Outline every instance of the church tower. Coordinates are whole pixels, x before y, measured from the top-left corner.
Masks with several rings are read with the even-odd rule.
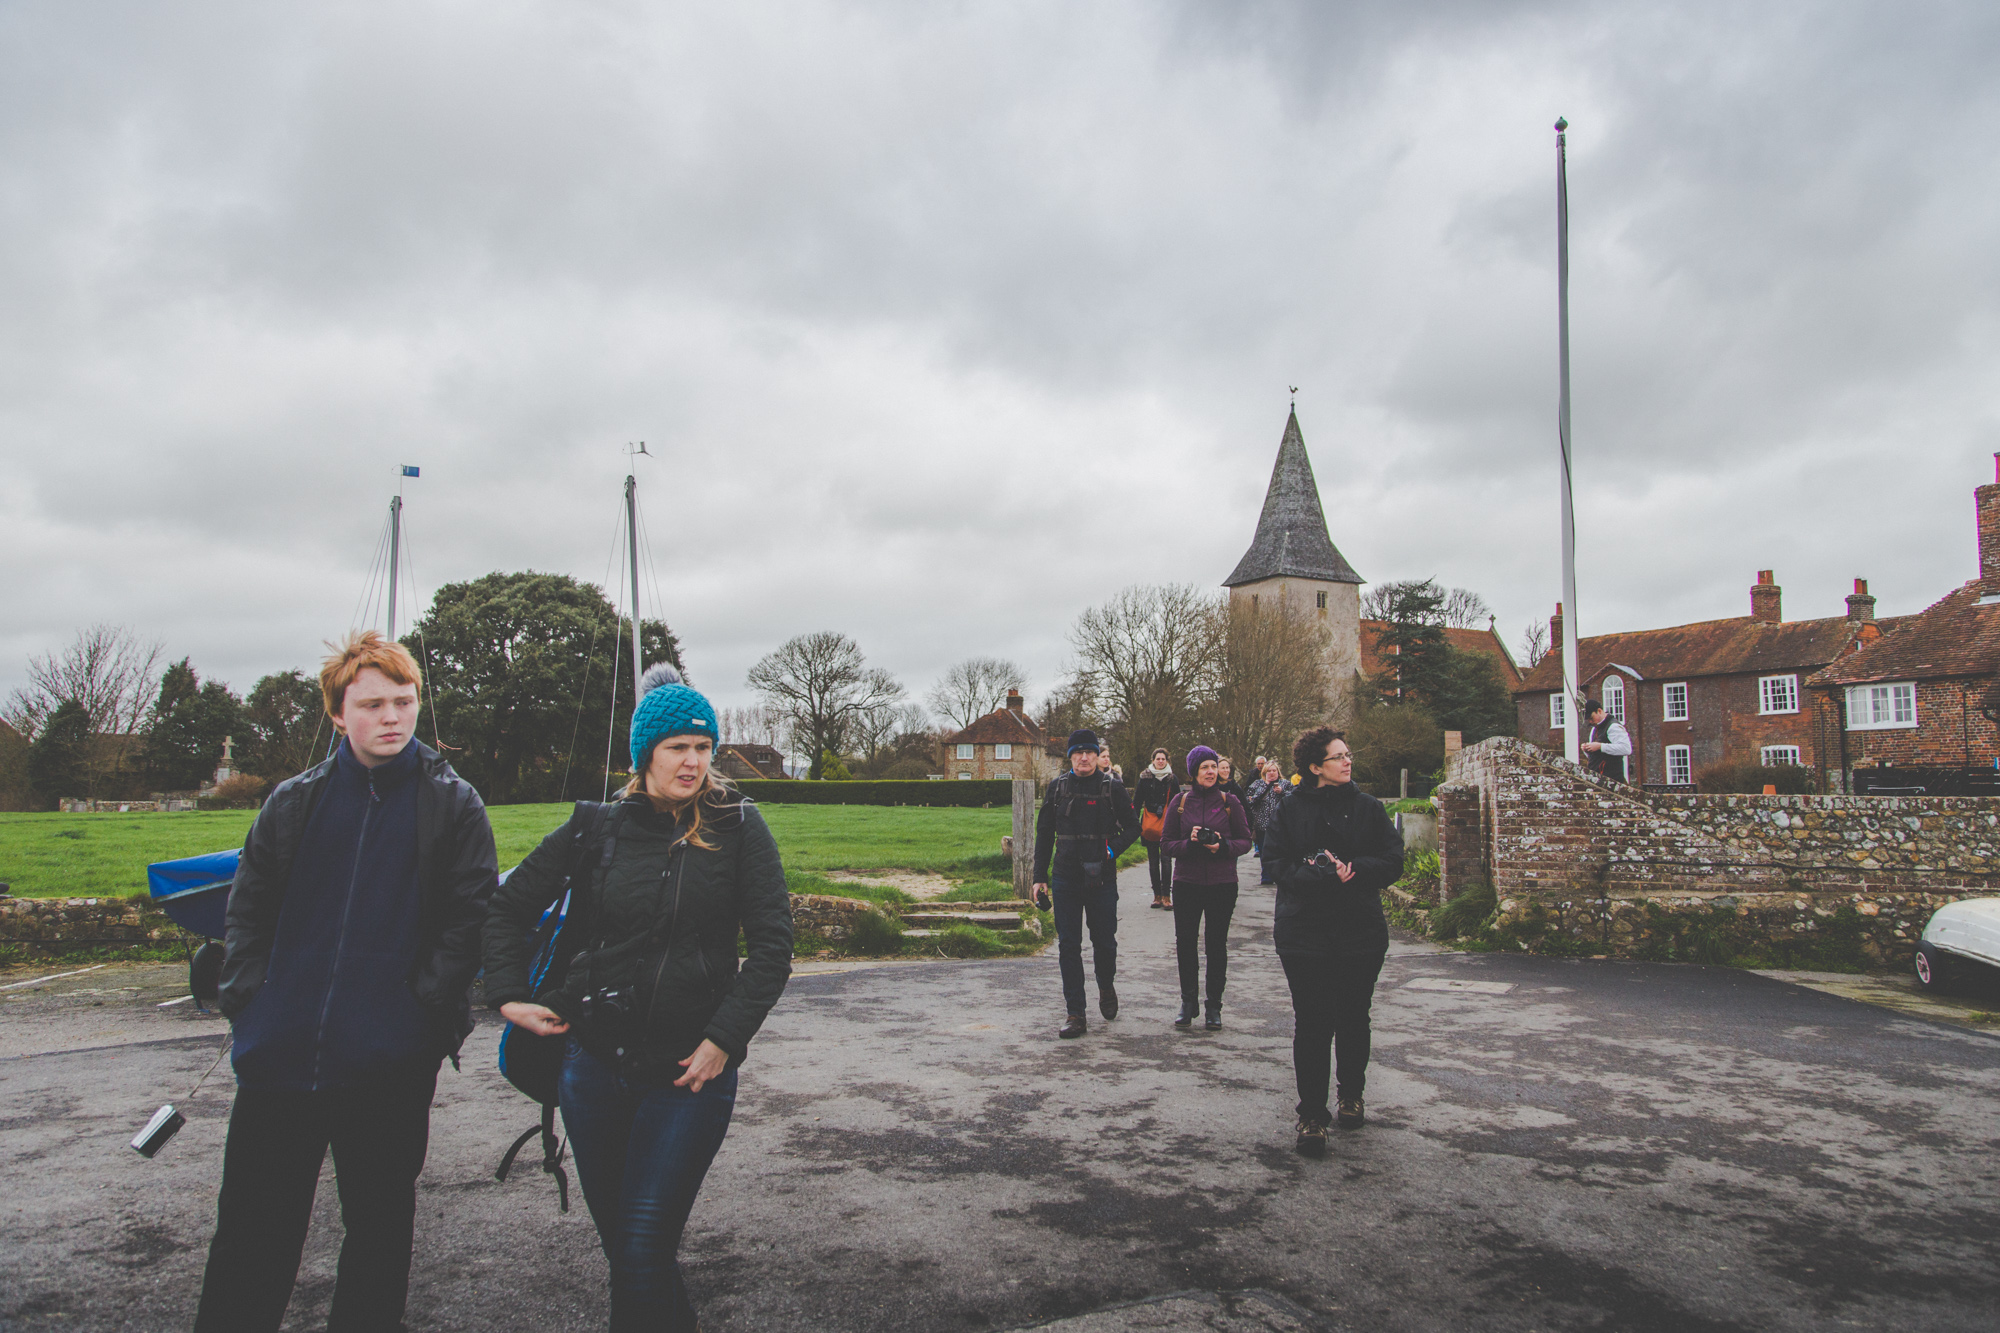
[[[1281,605],[1301,615],[1315,615],[1327,623],[1330,634],[1329,664],[1335,685],[1345,687],[1360,670],[1359,588],[1364,582],[1330,540],[1317,486],[1294,408],[1285,428],[1253,542],[1223,586],[1230,588],[1232,605]]]

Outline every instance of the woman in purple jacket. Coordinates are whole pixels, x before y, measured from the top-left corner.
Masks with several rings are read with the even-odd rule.
[[[1192,785],[1167,805],[1162,850],[1175,861],[1173,898],[1182,1005],[1174,1026],[1187,1029],[1195,1016],[1200,973],[1197,943],[1205,914],[1208,969],[1205,1028],[1220,1030],[1221,999],[1226,981],[1228,928],[1238,894],[1236,862],[1253,844],[1241,801],[1218,785],[1219,755],[1207,746],[1196,746],[1186,758]]]

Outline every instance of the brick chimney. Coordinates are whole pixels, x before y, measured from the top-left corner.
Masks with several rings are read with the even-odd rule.
[[[1751,599],[1751,620],[1763,622],[1782,623],[1781,600],[1781,588],[1775,584],[1773,570],[1758,571],[1757,582],[1750,591]],[[2000,492],[2000,487],[1995,487],[1996,492]]]
[[[2000,596],[2000,484],[1988,484],[1975,490],[1980,566],[1981,592],[1983,597]],[[2000,482],[2000,453],[1996,453],[1996,482]]]
[[[1024,714],[1025,702],[1020,690],[1011,687],[1007,693],[1006,708],[1017,714]]]
[[[1560,656],[1563,646],[1564,623],[1563,606],[1559,601],[1549,623],[1550,637],[1548,650]]]
[[[1876,598],[1869,594],[1867,581],[1858,577],[1854,582],[1854,591],[1846,599],[1847,619],[1851,621],[1873,621],[1875,617]]]

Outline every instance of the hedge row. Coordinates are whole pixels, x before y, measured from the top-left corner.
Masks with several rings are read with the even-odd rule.
[[[759,803],[839,804],[850,805],[956,807],[1011,806],[1012,784],[1007,780],[879,780],[815,781],[771,779],[745,779],[732,784]]]

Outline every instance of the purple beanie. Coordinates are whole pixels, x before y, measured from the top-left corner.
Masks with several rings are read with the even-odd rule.
[[[1186,770],[1190,782],[1194,781],[1201,763],[1207,761],[1221,762],[1219,754],[1211,748],[1204,745],[1198,745],[1191,750],[1186,757]]]

